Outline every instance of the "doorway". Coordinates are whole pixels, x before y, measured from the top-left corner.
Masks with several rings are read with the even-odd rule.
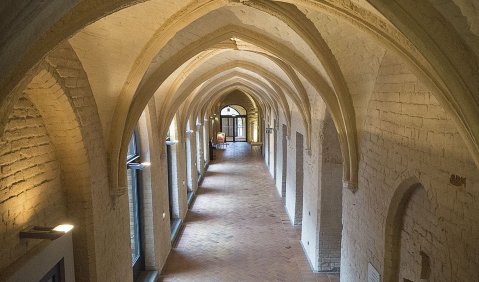
[[[246,111],[243,107],[235,105],[236,106],[227,106],[222,109],[220,122],[221,132],[225,133],[225,142],[247,142],[247,118]]]
[[[225,116],[221,116],[221,131],[225,133],[226,142],[247,142],[247,117],[245,116],[229,117]]]

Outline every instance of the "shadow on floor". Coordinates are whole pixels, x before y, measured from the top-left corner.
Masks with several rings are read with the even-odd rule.
[[[205,221],[211,220],[217,218],[215,217],[218,217],[213,214],[205,212],[189,211],[189,212],[185,220],[185,224],[196,222]]]
[[[202,188],[198,189],[197,194],[198,195],[215,194],[219,194],[224,193],[226,192],[224,190],[215,188],[201,187]]]
[[[182,253],[182,251],[177,251],[179,250],[172,249],[168,258],[168,260],[177,261],[177,262],[181,262],[180,264],[176,264],[172,266],[166,271],[161,273],[159,281],[163,281],[164,276],[175,273],[176,274],[184,273],[189,272],[193,272],[202,268],[201,262],[197,261],[193,259],[187,255]]]

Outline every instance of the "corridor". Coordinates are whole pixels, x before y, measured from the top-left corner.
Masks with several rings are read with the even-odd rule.
[[[176,247],[172,249],[162,273],[162,281],[318,281],[327,282],[340,281],[337,275],[312,273],[300,244],[300,227],[293,227],[287,216],[281,199],[277,194],[274,183],[261,158],[260,147],[252,147],[246,143],[231,143],[226,150],[216,150],[216,160],[211,163],[202,186],[198,189],[197,198],[186,218],[184,227]]]

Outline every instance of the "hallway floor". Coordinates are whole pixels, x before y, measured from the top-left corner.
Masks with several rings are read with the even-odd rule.
[[[312,273],[299,241],[301,228],[292,226],[287,216],[281,199],[278,195],[274,184],[260,155],[259,147],[252,147],[246,143],[233,143],[225,150],[216,150],[216,161],[211,163],[202,186],[198,190],[197,197],[185,221],[185,225],[176,247],[171,252],[160,279],[164,281],[315,281],[328,282],[339,281],[339,275]]]

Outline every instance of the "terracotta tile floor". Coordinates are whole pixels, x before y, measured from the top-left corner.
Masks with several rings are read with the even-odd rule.
[[[299,241],[300,235],[300,227],[292,227],[283,207],[282,199],[278,196],[273,181],[260,157],[259,147],[252,147],[246,143],[234,143],[225,150],[216,150],[216,161],[211,163],[202,186],[198,191],[196,200],[185,221],[185,225],[176,247],[172,250],[159,280],[164,281],[317,281],[326,282],[339,281],[338,275],[312,273]]]

